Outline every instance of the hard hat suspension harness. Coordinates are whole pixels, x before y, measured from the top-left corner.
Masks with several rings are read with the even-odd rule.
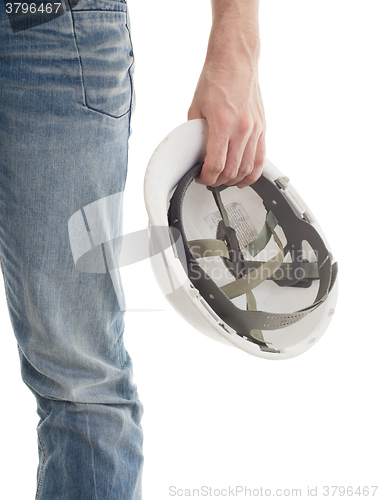
[[[288,201],[280,187],[262,175],[251,187],[261,198],[267,213],[263,228],[256,238],[245,247],[253,257],[261,253],[272,237],[280,250],[275,256],[266,262],[245,260],[239,244],[235,230],[231,227],[226,209],[223,204],[220,193],[229,187],[224,185],[214,188],[207,186],[213,195],[222,218],[217,227],[216,239],[187,240],[183,225],[182,212],[184,196],[190,184],[200,174],[202,163],[190,169],[179,182],[171,199],[168,214],[168,224],[180,231],[185,252],[185,257],[179,257],[193,286],[198,289],[203,298],[224,322],[236,331],[238,335],[258,345],[262,351],[280,352],[271,348],[264,339],[262,330],[275,330],[283,328],[300,320],[312,312],[325,301],[334,284],[337,274],[337,263],[332,264],[332,257],[318,232],[306,219],[299,216]],[[252,290],[266,279],[270,279],[279,286],[309,287],[315,279],[320,281],[316,298],[310,306],[291,313],[274,313],[257,310],[256,300]],[[202,268],[196,259],[211,256],[220,256],[235,280],[219,288]],[[283,262],[285,255],[290,252],[294,255],[303,256],[302,244],[305,239],[316,254],[317,262],[308,262],[301,258],[292,258],[292,262]],[[239,309],[230,299],[246,294],[246,310]],[[288,242],[284,248],[280,239],[274,229],[279,225],[283,230]]]

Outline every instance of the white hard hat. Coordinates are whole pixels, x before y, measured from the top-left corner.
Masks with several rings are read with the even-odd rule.
[[[208,129],[206,120],[191,120],[174,129],[160,144],[151,157],[145,176],[144,192],[155,256],[161,249],[162,259],[152,259],[154,272],[165,296],[174,308],[195,328],[213,339],[234,346],[254,355],[270,359],[282,359],[294,357],[309,349],[324,333],[332,317],[337,299],[337,267],[322,231],[311,212],[283,174],[267,159],[260,180],[243,189],[224,186],[213,188],[192,182],[201,170],[206,152]]]

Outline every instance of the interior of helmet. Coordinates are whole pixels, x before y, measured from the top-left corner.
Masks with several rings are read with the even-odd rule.
[[[196,165],[179,183],[172,198],[168,215],[170,226],[176,227],[181,231],[185,245],[187,262],[183,263],[191,280],[214,310],[245,339],[258,344],[262,350],[278,352],[270,344],[263,332],[285,328],[305,317],[323,303],[334,283],[338,267],[331,262],[331,256],[317,232],[308,221],[299,219],[281,192],[279,187],[263,176],[254,184],[241,190],[236,187],[220,186],[214,189],[191,181],[200,173],[201,165]]]

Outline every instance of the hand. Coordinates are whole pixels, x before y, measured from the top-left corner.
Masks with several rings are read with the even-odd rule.
[[[207,56],[188,114],[188,119],[204,118],[208,121],[209,132],[207,152],[202,171],[196,182],[210,186],[227,185],[236,185],[241,188],[253,183],[260,177],[265,160],[265,132],[266,128],[263,105],[258,80],[257,63],[259,55],[259,42],[256,36],[245,35],[240,25],[235,24],[235,29],[229,21],[222,26],[213,26]]]

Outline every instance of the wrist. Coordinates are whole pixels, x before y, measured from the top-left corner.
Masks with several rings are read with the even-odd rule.
[[[257,69],[260,53],[260,40],[257,34],[248,30],[244,30],[233,27],[229,25],[214,25],[211,30],[206,57],[206,64],[217,65],[224,67],[231,67],[237,69],[239,67],[250,68],[255,71]]]
[[[213,21],[208,45],[207,56],[207,61],[225,60],[230,63],[242,61],[245,64],[256,66],[260,53],[260,43],[258,17],[258,2],[251,0],[212,0]]]

